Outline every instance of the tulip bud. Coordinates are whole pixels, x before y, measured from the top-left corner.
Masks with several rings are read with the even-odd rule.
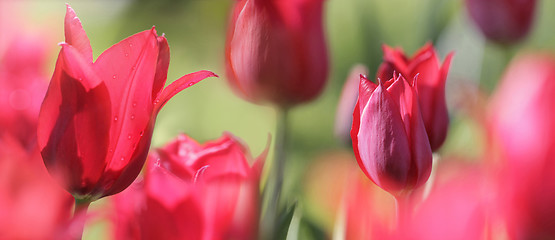
[[[432,165],[432,153],[420,111],[416,89],[415,82],[411,85],[400,75],[384,82],[379,79],[377,85],[362,76],[360,80],[358,101],[353,114],[353,123],[351,131],[354,152],[358,163],[365,174],[378,186],[396,196],[406,193],[424,184],[429,177]]]
[[[418,76],[418,80],[416,84],[418,92],[418,98],[420,105],[420,109],[432,150],[435,151],[439,149],[446,139],[449,122],[449,118],[446,104],[445,91],[446,81],[451,60],[453,55],[449,53],[441,67],[436,52],[431,44],[425,44],[412,58],[408,58],[401,49],[394,49],[386,45],[383,46],[384,56],[384,61],[380,66],[377,75],[378,78],[387,79],[395,72],[400,73],[403,77],[409,81]]]
[[[65,19],[65,43],[61,43],[61,49],[49,87],[41,107],[38,122],[38,143],[46,167],[77,200],[93,201],[102,197],[118,193],[130,185],[140,172],[147,156],[156,117],[162,107],[169,99],[180,91],[207,77],[215,76],[212,72],[204,71],[186,75],[164,88],[169,64],[169,47],[165,37],[157,35],[154,28],[136,34],[123,40],[102,53],[94,63],[89,39],[74,11],[68,4]]]
[[[226,63],[228,79],[231,86],[239,95],[252,102],[257,103],[269,102],[281,107],[288,107],[311,100],[318,96],[325,84],[328,72],[328,63],[322,23],[322,16],[323,0],[240,0],[234,5],[226,43]]]
[[[505,44],[515,43],[521,40],[527,35],[532,26],[537,0],[466,0],[466,6],[470,16],[485,36],[490,40],[498,43]]]
[[[259,200],[259,186],[260,176],[264,161],[265,153],[260,156],[250,168],[248,161],[251,157],[246,147],[229,133],[217,140],[200,145],[194,140],[182,134],[177,139],[150,155],[144,180],[135,182],[131,187],[113,198],[116,212],[113,219],[115,224],[115,239],[255,239],[257,235]]]

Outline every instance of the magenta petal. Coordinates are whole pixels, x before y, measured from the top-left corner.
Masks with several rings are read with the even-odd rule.
[[[64,27],[65,35],[65,41],[77,49],[83,57],[84,60],[88,63],[92,63],[93,59],[92,54],[92,49],[88,38],[82,26],[80,19],[76,15],[75,11],[66,3],[67,8],[66,11]]]
[[[154,102],[156,105],[155,109],[155,113],[159,112],[162,107],[174,96],[181,91],[197,83],[206,78],[211,77],[217,77],[219,76],[209,71],[204,70],[188,74],[178,79],[170,84],[170,85],[163,89],[159,96],[158,96]]]
[[[379,85],[374,92],[362,112],[361,119],[361,127],[358,134],[358,149],[364,166],[375,183],[388,191],[397,191],[403,189],[406,184],[411,162],[411,152],[409,146],[408,138],[403,128],[403,121],[398,112],[398,108],[392,96],[385,90],[383,85]]]

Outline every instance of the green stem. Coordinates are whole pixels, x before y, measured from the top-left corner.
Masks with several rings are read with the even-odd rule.
[[[73,238],[76,239],[82,239],[87,210],[91,202],[86,200],[81,200],[76,198],[75,201],[75,207],[72,221],[74,222],[75,226],[75,230]]]
[[[262,239],[272,239],[277,237],[277,230],[279,226],[279,216],[278,211],[283,183],[283,179],[286,159],[287,120],[288,110],[286,109],[279,108],[277,112],[277,123],[275,137],[274,159],[270,170],[270,174],[266,183],[265,193],[267,204],[267,208],[262,220]]]

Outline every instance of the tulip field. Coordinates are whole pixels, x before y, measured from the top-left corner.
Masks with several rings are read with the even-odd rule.
[[[118,1],[0,0],[0,240],[114,239],[269,240],[366,240],[370,239],[415,240],[502,240],[555,239],[555,18],[555,2],[547,0],[125,0]]]

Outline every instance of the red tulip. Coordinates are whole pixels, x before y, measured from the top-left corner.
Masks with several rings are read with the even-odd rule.
[[[115,218],[115,239],[255,239],[257,233],[259,201],[259,182],[265,153],[249,168],[250,153],[234,136],[227,134],[216,141],[200,145],[192,139],[182,134],[177,139],[149,156],[145,177],[142,182],[138,181],[128,189],[114,197],[116,212]]]
[[[553,162],[555,155],[555,110],[555,57],[548,55],[532,54],[518,57],[510,64],[499,87],[493,96],[489,106],[490,120],[489,124],[490,135],[493,145],[488,149],[497,157],[502,168],[498,182],[498,186],[501,191],[499,199],[503,214],[507,222],[509,234],[512,239],[553,239],[555,235],[555,190],[555,166]]]
[[[474,21],[485,36],[492,41],[504,44],[514,43],[523,39],[529,32],[533,22],[537,0],[466,0],[466,6],[470,16]]]
[[[419,108],[418,97],[414,80],[412,86],[400,75],[387,81],[379,80],[377,85],[362,76],[360,80],[358,101],[355,107],[351,132],[353,147],[358,164],[365,174],[376,184],[383,189],[397,196],[409,192],[425,183],[430,175],[432,163],[432,154]]]
[[[155,28],[141,32],[121,41],[104,52],[93,62],[90,43],[74,11],[68,5],[65,20],[65,32],[66,42],[62,43],[55,70],[40,111],[38,129],[38,140],[44,162],[49,171],[63,182],[65,188],[77,199],[92,201],[102,197],[118,193],[130,185],[139,173],[147,156],[156,117],[162,107],[169,99],[180,91],[207,77],[215,76],[212,72],[202,71],[186,75],[164,88],[169,62],[169,47],[165,36],[157,36]]]
[[[386,45],[383,46],[384,56],[384,61],[380,66],[377,75],[378,78],[387,79],[395,72],[399,73],[409,81],[418,75],[417,87],[419,98],[420,108],[432,150],[435,151],[440,148],[446,138],[449,122],[448,114],[445,97],[445,88],[446,80],[450,64],[452,57],[452,53],[447,56],[441,67],[436,53],[432,45],[428,43],[422,48],[410,59],[405,55],[402,49],[394,49]]]
[[[325,84],[328,71],[328,64],[326,48],[322,24],[322,16],[323,0],[242,0],[235,3],[232,13],[232,18],[229,26],[226,47],[226,63],[229,82],[239,95],[254,103],[267,102],[275,104],[281,107],[287,107],[312,100],[320,93]]]

